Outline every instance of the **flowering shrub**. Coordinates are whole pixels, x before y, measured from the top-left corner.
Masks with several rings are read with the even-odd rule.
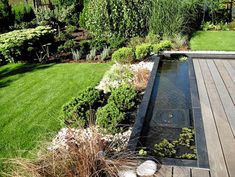
[[[111,91],[111,90],[119,87],[123,85],[131,85],[132,81],[133,83],[134,73],[128,65],[114,64],[111,69],[105,73],[105,74],[102,80],[98,86],[97,85],[97,89],[102,90],[106,93]]]
[[[55,31],[48,27],[40,26],[39,27],[30,29],[18,30],[13,31],[6,33],[0,35],[0,59],[7,63],[8,62],[12,62],[21,60],[25,60],[26,57],[27,59],[28,58],[30,51],[35,50],[36,52],[36,49],[41,47],[42,45],[53,41],[53,32]]]

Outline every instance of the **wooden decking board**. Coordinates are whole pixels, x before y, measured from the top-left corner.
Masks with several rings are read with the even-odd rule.
[[[225,67],[223,62],[225,61],[223,60],[214,60],[214,61],[221,76],[222,77],[225,84],[229,92],[230,96],[232,99],[234,106],[235,104],[235,83],[233,82],[231,77]]]
[[[161,167],[158,172],[157,171],[156,177],[172,177],[173,171],[173,167],[169,166],[161,166]]]
[[[231,128],[233,132],[234,137],[235,135],[235,108],[231,98],[225,85],[217,69],[213,60],[207,60],[207,63],[208,65],[214,81],[222,103],[225,110],[225,112],[229,121]]]
[[[229,61],[229,62],[235,71],[235,60],[233,60]]]
[[[227,169],[225,163],[220,143],[215,123],[209,100],[201,70],[199,64],[198,60],[194,60],[193,62],[194,62],[195,71],[197,79],[197,83],[198,87],[202,113],[206,139],[207,143],[208,152],[210,167],[212,177],[228,177]]]
[[[191,176],[190,173],[190,168],[182,167],[173,167],[173,177],[190,177]]]
[[[218,132],[220,139],[221,145],[223,152],[225,160],[229,175],[231,176],[235,176],[235,147],[235,142],[232,131],[231,131],[225,111],[220,99],[216,86],[211,74],[212,74],[209,69],[205,60],[204,61],[200,61],[200,65],[204,77],[205,83],[207,89],[210,102],[214,117],[214,119],[216,123]]]
[[[235,70],[229,62],[225,60],[224,63],[224,64],[232,79],[235,84]]]
[[[210,173],[209,170],[197,169],[192,169],[192,177],[210,177]]]

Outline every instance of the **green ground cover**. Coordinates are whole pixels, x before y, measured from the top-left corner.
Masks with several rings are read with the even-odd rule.
[[[221,51],[235,51],[235,31],[200,31],[195,33],[190,42],[190,46],[192,50],[202,50]]]
[[[4,157],[27,156],[28,150],[32,150],[38,143],[53,135],[57,131],[61,128],[62,122],[59,117],[62,105],[71,100],[71,98],[77,96],[79,92],[80,92],[89,86],[95,86],[100,81],[105,71],[112,65],[107,63],[108,64],[57,64],[39,65],[17,64],[11,64],[0,67],[0,158]]]

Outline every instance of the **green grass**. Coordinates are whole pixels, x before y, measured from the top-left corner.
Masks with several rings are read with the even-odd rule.
[[[10,157],[21,156],[26,157],[29,151],[33,149],[41,142],[55,134],[61,127],[63,122],[59,117],[62,105],[69,101],[72,97],[76,97],[80,92],[89,86],[95,86],[101,79],[105,71],[109,68],[111,64],[60,64],[38,65],[14,64],[10,64],[5,66],[0,67],[0,157]]]
[[[196,32],[192,39],[191,38],[190,45],[191,49],[195,51],[196,50],[201,50],[220,51],[235,51],[235,31],[198,31],[200,32]]]

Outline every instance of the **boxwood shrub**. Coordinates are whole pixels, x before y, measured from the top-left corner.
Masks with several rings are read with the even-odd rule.
[[[103,99],[102,92],[92,87],[88,87],[87,89],[82,92],[79,96],[63,106],[62,110],[63,112],[63,119],[65,120],[65,124],[69,126],[85,126],[88,124],[90,117],[90,111],[95,110],[100,106],[102,105],[103,101]]]
[[[153,47],[153,52],[157,54],[158,53],[161,51],[168,49],[171,49],[173,45],[171,41],[167,40],[164,40],[162,41],[158,44],[154,44]]]
[[[150,44],[145,43],[137,46],[136,47],[136,52],[135,50],[136,59],[138,60],[142,60],[149,56],[150,56],[150,55],[152,51],[152,45]]]
[[[108,104],[103,107],[102,107],[97,110],[96,117],[97,118],[96,121],[97,125],[98,125],[106,130],[106,132],[112,133],[116,133],[118,130],[118,125],[124,118],[125,114],[119,110],[114,102],[109,102]]]
[[[112,91],[112,92],[108,100],[108,104],[107,105],[103,107],[98,109],[96,115],[97,119],[96,121],[97,125],[98,125],[106,130],[106,132],[111,133],[115,133],[119,131],[120,123],[121,123],[125,120],[128,115],[136,106],[138,102],[138,94],[136,90],[134,88],[126,86],[122,86]]]
[[[32,50],[36,52],[37,51],[41,49],[42,45],[53,42],[54,38],[53,35],[54,29],[53,31],[50,27],[38,26],[40,27],[32,28],[33,29],[16,30],[6,33],[0,35],[0,58],[3,62],[8,63],[6,62],[24,61],[28,61],[32,59],[29,55],[29,50],[32,51]]]
[[[121,87],[114,90],[112,92],[108,100],[109,104],[111,102],[113,102],[119,110],[123,111],[127,111],[131,110],[136,107],[138,97],[138,93],[137,92],[134,88],[127,86],[121,86]]]
[[[119,63],[129,63],[133,62],[135,57],[134,58],[134,53],[132,48],[124,47],[122,48],[121,48],[113,53],[112,57],[112,61],[113,60]]]

